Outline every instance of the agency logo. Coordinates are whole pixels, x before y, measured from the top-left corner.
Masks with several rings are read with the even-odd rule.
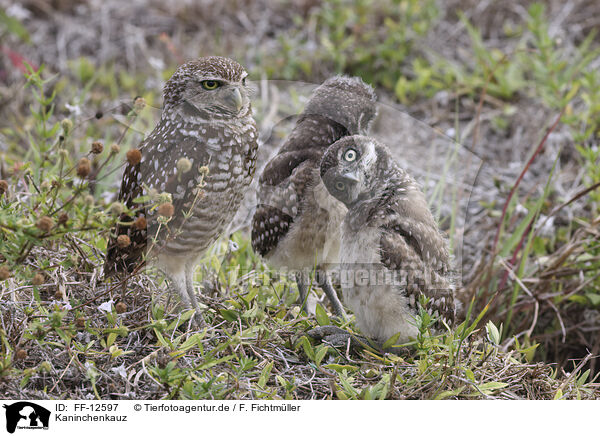
[[[9,433],[14,433],[16,429],[48,429],[50,416],[51,412],[43,407],[31,402],[22,401],[8,405],[4,405],[6,417],[6,428]]]

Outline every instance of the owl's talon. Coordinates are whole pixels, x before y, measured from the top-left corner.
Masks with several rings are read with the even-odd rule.
[[[193,325],[198,328],[200,329],[204,328],[208,325],[207,324],[202,314],[198,312],[195,312],[192,318]]]
[[[314,328],[307,332],[307,335],[312,338],[329,344],[336,348],[347,348],[349,344],[350,350],[356,350],[362,347],[366,339],[355,335],[340,328],[332,325],[327,325],[325,326],[321,326]]]

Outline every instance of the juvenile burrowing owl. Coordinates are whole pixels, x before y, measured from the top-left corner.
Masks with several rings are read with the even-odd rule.
[[[398,344],[418,334],[416,318],[420,302],[433,315],[437,312],[438,320],[451,324],[454,318],[454,295],[449,276],[450,265],[447,243],[439,230],[422,193],[414,179],[397,165],[386,147],[365,136],[351,136],[339,140],[328,149],[321,162],[320,173],[323,181],[330,193],[349,208],[342,225],[340,275],[344,302],[354,311],[359,329],[380,345],[399,332]],[[325,335],[332,335],[332,328],[324,328]]]
[[[137,150],[130,150],[118,198],[130,209],[137,209],[134,220],[124,215],[109,241],[105,267],[106,276],[121,272],[132,272],[145,258],[164,272],[185,303],[196,309],[196,321],[203,323],[193,285],[193,271],[201,255],[221,234],[231,221],[254,174],[257,146],[257,132],[245,83],[247,74],[243,67],[233,60],[221,57],[205,57],[179,67],[165,86],[162,116],[158,124]]]
[[[308,291],[309,273],[316,266],[317,278],[331,302],[335,313],[340,316],[346,315],[327,273],[327,263],[338,263],[339,245],[339,227],[347,208],[339,201],[329,195],[319,176],[319,166],[322,155],[331,144],[344,136],[366,132],[376,113],[376,97],[374,91],[359,78],[336,76],[327,80],[316,89],[290,135],[277,154],[266,166],[259,181],[258,206],[252,221],[252,248],[265,258],[272,267],[295,269],[301,303],[305,303]]]

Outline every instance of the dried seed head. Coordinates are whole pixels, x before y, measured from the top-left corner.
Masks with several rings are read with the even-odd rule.
[[[130,240],[129,236],[125,235],[119,235],[117,238],[117,246],[122,249],[126,248],[127,247],[131,244],[131,240]]]
[[[115,143],[113,143],[112,145],[111,143],[110,150],[111,154],[116,154],[120,152],[120,148],[119,144]]]
[[[145,107],[146,103],[145,99],[142,97],[136,97],[134,101],[134,110],[137,114],[138,113]]]
[[[43,216],[37,221],[36,226],[36,227],[44,232],[49,232],[54,226],[54,221],[51,217],[47,216]]]
[[[83,317],[78,317],[77,319],[76,317],[75,323],[78,328],[81,328],[85,326],[85,318]]]
[[[146,229],[147,225],[147,220],[145,219],[146,218],[141,216],[137,218],[134,223],[134,227],[139,230],[143,230]]]
[[[91,145],[91,153],[96,154],[101,154],[104,148],[103,145],[100,141],[93,141]]]
[[[66,160],[67,159],[69,154],[67,150],[62,148],[58,151],[60,157],[62,160]]]
[[[174,207],[172,203],[169,202],[161,204],[158,208],[158,214],[162,216],[168,218],[172,217],[174,213]]]
[[[166,192],[161,192],[157,197],[157,203],[160,204],[168,203],[172,203],[172,196],[170,193]]]
[[[8,182],[5,180],[0,180],[0,197],[5,193],[8,191]]]
[[[120,314],[126,312],[127,308],[127,306],[125,303],[121,302],[120,302],[115,305],[115,309],[118,314]]]
[[[77,169],[77,175],[82,178],[84,178],[88,176],[91,171],[91,165],[89,159],[85,158],[81,158],[78,164]]]
[[[63,119],[61,122],[61,126],[65,136],[67,136],[71,131],[73,127],[73,122],[69,119]]]
[[[50,362],[48,360],[41,362],[38,366],[38,371],[41,373],[49,373],[53,368],[51,362]]]
[[[60,288],[56,290],[54,294],[54,297],[56,300],[60,300],[64,298],[64,294],[62,290]]]
[[[178,173],[186,173],[190,171],[192,167],[192,163],[188,158],[182,157],[177,162],[176,166]]]
[[[148,195],[153,203],[157,203],[159,198],[159,194],[156,188],[150,188],[148,191]]]
[[[203,176],[207,176],[209,173],[209,167],[205,165],[199,167],[199,173]]]
[[[0,281],[6,280],[7,279],[11,277],[10,270],[8,267],[9,266],[3,265],[5,266],[0,266]]]
[[[32,280],[32,284],[35,286],[39,286],[43,284],[45,281],[45,276],[41,273],[36,273],[33,278]]]
[[[91,207],[94,205],[95,201],[94,197],[90,194],[89,194],[85,196],[84,200],[84,204],[89,207]]]
[[[23,360],[27,358],[28,357],[28,353],[25,349],[19,348],[21,349],[17,349],[15,356],[17,360]]]
[[[133,166],[137,165],[141,160],[142,156],[141,151],[138,149],[131,149],[133,150],[129,150],[126,154],[126,157],[129,164]]]
[[[119,215],[123,212],[124,208],[122,203],[120,202],[113,202],[111,205],[109,210],[111,214],[115,215]]]
[[[50,181],[46,180],[45,180],[40,184],[40,188],[45,191],[50,189],[52,187],[52,183]]]
[[[69,217],[67,213],[61,213],[58,218],[58,225],[62,225],[64,226],[68,221]]]

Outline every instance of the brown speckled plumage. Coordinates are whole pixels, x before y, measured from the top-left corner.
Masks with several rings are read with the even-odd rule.
[[[417,335],[415,319],[421,295],[430,299],[425,309],[438,315],[440,320],[450,324],[454,321],[455,308],[453,287],[450,275],[450,261],[447,243],[437,226],[422,192],[413,178],[396,164],[386,147],[371,138],[360,136],[342,138],[329,148],[322,160],[321,176],[330,193],[347,205],[348,211],[342,226],[341,260],[342,288],[345,303],[355,312],[359,329],[368,336],[382,343],[395,334],[400,332],[399,343]],[[363,270],[367,272],[368,278],[362,281]]]
[[[266,166],[259,181],[258,206],[252,221],[252,247],[273,266],[289,268],[298,271],[304,271],[298,281],[301,301],[306,297],[307,271],[317,266],[317,272],[321,274],[319,278],[338,315],[343,315],[343,309],[328,279],[323,276],[320,265],[338,262],[339,238],[339,227],[346,208],[328,194],[319,177],[319,166],[322,155],[331,144],[347,135],[366,132],[376,112],[376,99],[372,88],[357,78],[337,76],[327,80],[315,90],[291,133],[276,155]]]
[[[221,234],[230,223],[254,174],[257,148],[257,129],[253,119],[245,81],[247,74],[239,64],[227,58],[207,57],[180,66],[165,86],[163,111],[159,123],[139,147],[143,159],[136,165],[127,164],[124,172],[119,198],[129,209],[137,208],[136,217],[144,216],[149,224],[145,230],[129,225],[118,225],[109,243],[105,267],[106,276],[125,271],[132,271],[143,259],[144,255],[168,276],[184,301],[198,308],[193,289],[192,274],[199,257]],[[157,209],[147,204],[138,204],[134,201],[144,194],[153,198],[162,193],[170,193],[175,213],[167,226],[162,226],[156,243],[151,241],[158,229]],[[128,247],[122,249],[116,245],[116,236],[127,234],[133,243]],[[204,89],[206,81],[219,82],[216,89]],[[208,167],[208,174],[204,173],[202,167]],[[131,220],[123,215],[123,221]]]

